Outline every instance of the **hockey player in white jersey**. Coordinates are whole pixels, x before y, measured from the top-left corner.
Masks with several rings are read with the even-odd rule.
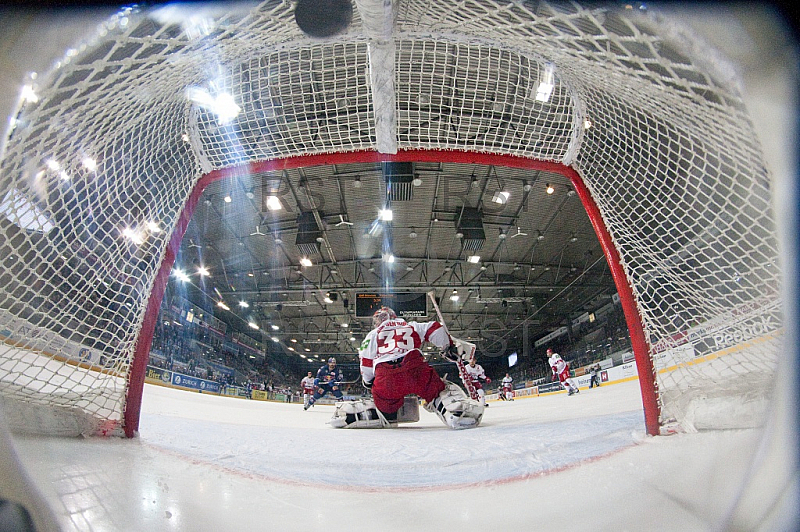
[[[337,410],[331,422],[334,427],[363,428],[394,426],[408,415],[403,410],[409,405],[406,396],[414,394],[425,400],[426,410],[436,413],[447,426],[453,429],[475,428],[480,422],[483,412],[483,405],[469,398],[457,384],[444,381],[424,358],[420,350],[423,343],[428,342],[438,347],[446,358],[453,360],[460,356],[453,340],[439,322],[433,321],[424,323],[410,322],[397,316],[391,308],[381,307],[373,316],[373,329],[368,333],[359,350],[361,376],[364,386],[372,391],[372,401],[356,401],[337,403]]]
[[[566,388],[570,396],[576,393],[579,393],[579,389],[569,374],[569,365],[562,359],[558,353],[554,353],[552,349],[548,347],[547,352],[548,361],[553,373],[552,378],[553,382],[558,379],[564,388]]]
[[[502,398],[507,401],[514,401],[513,386],[513,379],[508,372],[505,376],[501,381],[502,385],[501,392]]]
[[[304,406],[307,410],[310,400],[314,393],[315,388],[314,381],[313,372],[309,371],[306,377],[301,380],[301,386],[303,394]]]
[[[490,384],[492,380],[486,376],[484,370],[481,365],[477,364],[476,357],[473,355],[470,359],[468,364],[465,366],[465,370],[471,380],[474,387],[478,395],[479,402],[484,406],[486,405],[485,395],[485,391],[483,388],[483,383]]]

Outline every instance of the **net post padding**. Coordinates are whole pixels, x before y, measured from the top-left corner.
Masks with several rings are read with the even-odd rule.
[[[620,261],[619,254],[603,221],[598,208],[577,172],[571,168],[559,163],[530,159],[509,155],[472,152],[428,150],[402,150],[395,154],[384,154],[373,151],[361,151],[342,153],[300,156],[256,162],[213,171],[203,176],[192,191],[171,238],[153,286],[133,360],[124,417],[126,437],[133,437],[138,430],[143,388],[150,348],[161,303],[170,272],[191,217],[204,189],[211,183],[233,174],[266,172],[325,165],[378,162],[440,162],[502,166],[511,168],[537,170],[561,174],[571,181],[585,209],[599,240],[615,282],[628,327],[638,371],[644,409],[646,430],[649,435],[659,435],[659,411],[653,366],[634,296]]]

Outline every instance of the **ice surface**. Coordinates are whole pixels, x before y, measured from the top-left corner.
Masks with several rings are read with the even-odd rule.
[[[652,438],[645,436],[637,381],[587,390],[569,398],[565,393],[490,404],[479,429],[449,431],[435,415],[422,410],[420,422],[391,429],[335,429],[327,425],[334,407],[321,404],[305,412],[300,404],[280,404],[213,396],[146,385],[138,439],[72,439],[17,436],[15,445],[24,465],[54,510],[64,530],[228,530],[254,528],[261,530],[455,530],[465,527],[529,526],[610,530],[727,530],[732,522],[742,530],[757,529],[775,496],[775,486],[763,492],[765,498],[743,517],[733,507],[748,481],[761,430],[720,431]]]

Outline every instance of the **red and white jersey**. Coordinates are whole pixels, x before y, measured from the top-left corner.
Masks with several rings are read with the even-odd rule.
[[[509,376],[502,378],[502,383],[503,389],[508,390],[512,389],[512,386],[513,378]]]
[[[419,350],[424,342],[429,342],[441,349],[451,345],[451,339],[448,333],[438,322],[434,321],[424,323],[408,322],[400,317],[384,321],[381,325],[369,332],[359,348],[360,368],[363,378],[368,382],[373,381],[375,366],[381,363],[393,361],[401,358],[413,350]]]
[[[562,373],[567,367],[567,363],[561,358],[559,354],[553,353],[549,358],[549,365],[551,366],[553,373],[557,375]]]
[[[465,365],[465,370],[471,379],[474,384],[478,383],[479,384],[481,380],[486,380],[486,376],[484,370],[481,365],[476,363],[474,367],[470,364]]]
[[[305,376],[301,381],[301,385],[304,393],[313,393],[314,387],[314,376]]]

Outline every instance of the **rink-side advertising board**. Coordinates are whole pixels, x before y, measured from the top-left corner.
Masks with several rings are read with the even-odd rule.
[[[168,384],[171,383],[171,371],[161,368],[151,366],[147,366],[146,379],[157,381]]]
[[[221,393],[221,386],[218,382],[182,374],[153,366],[147,366],[146,373],[146,381],[154,384],[158,384],[199,391],[217,394]]]
[[[766,339],[780,333],[782,326],[781,306],[778,300],[759,299],[737,307],[718,317],[662,339],[653,345],[653,362],[657,370],[666,369],[692,362],[696,359],[728,351],[760,338]]]

